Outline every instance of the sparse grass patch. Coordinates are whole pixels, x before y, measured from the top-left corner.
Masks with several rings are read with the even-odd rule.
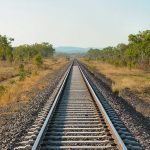
[[[88,68],[93,74],[96,70],[96,66],[90,65],[92,66],[88,66]]]
[[[120,96],[120,92],[118,88],[114,87],[116,86],[114,84],[112,87],[113,94],[114,93],[119,96]]]
[[[0,61],[0,82],[1,82],[14,77],[18,75],[18,69],[16,69],[16,64],[11,64],[6,62]]]
[[[52,60],[53,62],[57,62],[58,60],[59,59],[54,57]]]
[[[43,64],[42,69],[47,70],[52,68],[47,64]]]
[[[134,69],[130,70],[129,68],[125,67],[117,67],[113,65],[104,62],[98,61],[88,60],[88,61],[84,59],[81,59],[82,62],[86,64],[89,68],[95,66],[97,72],[104,74],[105,76],[113,81],[114,81],[115,84],[112,85],[112,91],[113,91],[118,95],[124,89],[129,89],[135,93],[144,101],[150,103],[150,71],[146,70]]]
[[[6,93],[6,87],[2,85],[0,85],[0,95],[2,95],[5,91]]]
[[[14,80],[10,80],[10,82],[9,80],[10,84],[15,84],[17,82]]]
[[[63,66],[67,63],[66,59],[58,58],[56,62],[55,62],[51,59],[45,59],[43,60],[46,65],[46,69],[42,68],[37,68],[35,64],[30,63],[24,64],[24,68],[21,64],[21,67],[18,66],[17,68],[15,65],[15,69],[17,69],[20,73],[18,78],[16,79],[8,79],[7,86],[8,86],[6,91],[6,86],[3,85],[3,83],[1,83],[0,90],[0,106],[4,106],[14,102],[23,102],[28,103],[31,97],[27,96],[26,93],[29,93],[32,88],[37,88],[35,89],[40,90],[44,88],[48,83],[42,83],[38,84],[39,81],[48,74],[52,74],[55,70],[57,70]],[[29,95],[34,96],[34,92]],[[18,80],[21,79],[21,82]],[[3,95],[1,93],[2,91]],[[17,111],[16,109],[15,111]]]
[[[33,70],[31,74],[33,75],[31,76],[37,76],[39,74],[38,71],[39,70]]]
[[[19,110],[18,106],[15,105],[11,110],[13,112],[18,112]]]

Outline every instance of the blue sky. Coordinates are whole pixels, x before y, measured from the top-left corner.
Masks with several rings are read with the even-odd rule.
[[[128,38],[126,37],[131,33],[138,33],[138,31],[142,31],[150,28],[150,0],[0,0],[0,34],[15,38],[14,45],[25,44],[29,44],[37,42],[41,42],[46,41],[51,43],[55,46],[64,46],[69,45],[69,46],[92,47],[104,47],[109,45],[114,46],[121,42],[127,43]]]

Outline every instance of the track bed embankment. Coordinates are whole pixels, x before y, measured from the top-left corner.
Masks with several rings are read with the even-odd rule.
[[[150,120],[148,117],[144,117],[143,115],[136,111],[134,107],[124,99],[114,94],[111,89],[107,83],[110,83],[110,80],[106,78],[102,75],[100,73],[100,76],[97,72],[91,73],[88,69],[88,67],[84,64],[82,64],[82,67],[84,71],[89,77],[91,80],[96,86],[96,87],[103,95],[107,100],[111,106],[116,112],[129,130],[132,133],[145,149],[149,150],[150,148]]]
[[[0,138],[1,136],[0,143],[0,149],[5,149],[3,150],[9,149],[13,149],[14,145],[20,141],[22,136],[26,135],[28,129],[33,123],[37,117],[38,113],[41,111],[48,99],[55,89],[60,81],[60,80],[64,74],[64,73],[68,67],[68,64],[67,64],[60,69],[55,71],[52,73],[48,74],[40,80],[37,84],[37,86],[41,84],[41,83],[45,83],[48,85],[43,89],[39,90],[36,90],[36,87],[31,91],[27,93],[29,97],[32,94],[31,99],[28,104],[25,104],[18,101],[0,109],[0,127],[1,125],[0,134]],[[17,106],[17,110],[12,113],[12,111],[12,109],[16,108]],[[10,112],[11,112],[11,113],[7,113]],[[34,91],[34,95],[33,93]]]

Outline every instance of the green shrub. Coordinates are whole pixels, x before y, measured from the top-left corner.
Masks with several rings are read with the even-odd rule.
[[[35,65],[36,63],[37,67],[41,67],[43,64],[43,60],[42,55],[38,54],[33,58]]]
[[[27,73],[24,68],[24,64],[20,64],[19,67],[19,80],[21,81],[25,80],[25,79],[27,75]]]
[[[25,71],[21,72],[19,74],[19,80],[21,81],[25,80],[26,76],[27,75]]]
[[[24,64],[20,64],[19,67],[19,72],[24,72]]]
[[[0,94],[2,94],[6,91],[6,87],[2,85],[0,85]]]

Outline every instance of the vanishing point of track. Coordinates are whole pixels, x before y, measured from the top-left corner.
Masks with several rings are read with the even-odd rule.
[[[41,150],[58,149],[102,149],[109,150],[124,149],[122,150],[131,149],[142,150],[138,142],[128,133],[124,127],[121,122],[120,123],[108,104],[106,107],[103,107],[103,105],[98,98],[95,93],[92,87],[80,66],[75,60],[74,62],[69,68],[66,73],[66,75],[49,112],[32,147],[32,150],[41,149]],[[119,124],[119,130],[116,129],[115,124]],[[108,115],[106,110],[113,115]],[[123,136],[125,136],[126,140],[122,140]],[[112,121],[111,117],[113,119],[113,123]]]

